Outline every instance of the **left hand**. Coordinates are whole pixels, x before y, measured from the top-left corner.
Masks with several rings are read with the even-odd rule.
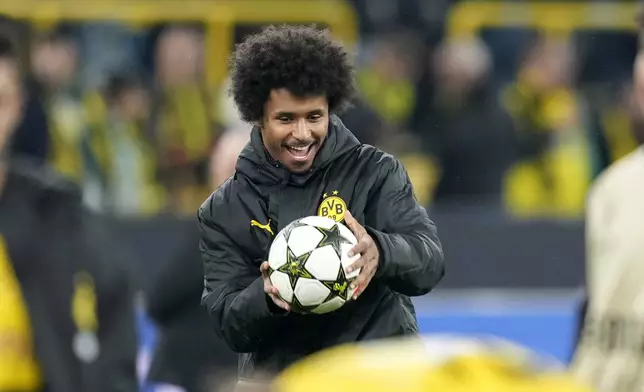
[[[349,257],[353,257],[356,254],[360,254],[360,258],[347,267],[347,274],[361,267],[359,275],[351,284],[351,289],[355,288],[353,299],[355,300],[365,289],[375,274],[378,268],[380,256],[378,248],[373,239],[368,233],[365,228],[358,223],[348,210],[345,213],[345,222],[357,238],[358,242],[349,252]]]

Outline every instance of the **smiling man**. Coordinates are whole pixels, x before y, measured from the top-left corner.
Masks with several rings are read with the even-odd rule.
[[[353,66],[343,47],[330,39],[328,33],[304,27],[271,27],[238,45],[232,60],[231,92],[243,120],[254,124],[250,141],[239,157],[235,174],[216,190],[200,209],[201,246],[205,276],[203,303],[212,317],[216,330],[234,350],[242,354],[239,367],[241,380],[256,380],[273,375],[300,358],[330,346],[350,342],[418,333],[414,309],[409,297],[428,293],[444,275],[443,253],[435,229],[424,208],[416,202],[408,176],[398,159],[371,146],[361,144],[335,114],[348,105],[355,93]],[[356,235],[358,243],[352,251],[361,256],[349,269],[361,267],[360,275],[351,283],[357,287],[356,299],[334,313],[313,316],[290,313],[289,306],[278,298],[268,278],[268,263],[264,262],[275,234],[296,219],[317,214],[347,224]]]

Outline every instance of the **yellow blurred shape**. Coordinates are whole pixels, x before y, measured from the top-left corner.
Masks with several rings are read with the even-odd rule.
[[[19,1],[3,1],[0,7],[0,13],[15,18],[24,19],[41,26],[51,26],[60,21],[115,21],[140,25],[152,24],[160,22],[192,22],[203,23],[206,27],[206,58],[208,73],[208,81],[210,85],[220,85],[227,75],[227,59],[234,46],[234,28],[238,25],[264,25],[274,23],[300,24],[317,23],[327,25],[335,36],[349,46],[353,46],[357,41],[358,35],[357,18],[353,9],[347,1],[339,0],[314,0],[300,1],[278,0],[221,0],[215,1],[193,0],[164,0],[160,2],[152,0],[94,0],[90,1],[76,0],[23,0]]]
[[[590,390],[578,385],[566,373],[535,373],[519,358],[496,355],[493,351],[489,353],[475,352],[452,356],[442,360],[429,352],[419,339],[399,341],[395,340],[373,344],[344,346],[327,350],[309,357],[285,370],[273,383],[273,392],[354,392],[358,391],[381,392],[462,392],[531,392],[536,391],[563,392],[590,392]]]
[[[450,8],[447,19],[447,36],[451,38],[462,38],[476,35],[484,28],[512,28],[519,27],[540,30],[547,34],[553,34],[560,37],[565,36],[576,30],[603,30],[636,31],[635,17],[637,2],[565,2],[543,1],[516,2],[494,1],[463,1]]]
[[[584,211],[586,194],[589,187],[590,169],[587,163],[587,153],[584,147],[580,145],[571,145],[557,148],[546,153],[541,161],[526,161],[515,165],[507,172],[504,181],[504,191],[505,203],[511,214],[520,217],[543,216],[553,216],[574,218],[580,216]],[[544,179],[544,175],[548,176],[548,179]]]

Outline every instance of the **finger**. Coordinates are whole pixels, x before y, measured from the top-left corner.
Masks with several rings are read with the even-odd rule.
[[[265,280],[264,290],[266,294],[271,295],[277,295],[279,294],[279,290],[274,286],[271,285],[270,280],[267,281]]]
[[[267,272],[270,270],[270,264],[266,261],[264,261],[260,266],[260,270],[262,273]]]
[[[369,241],[360,241],[349,250],[348,255],[349,257],[353,257],[355,255],[359,254],[361,255],[368,250],[369,245]]]
[[[375,274],[375,258],[373,257],[369,258],[362,256],[360,265],[354,265],[355,263],[350,266],[353,270],[360,268],[360,273],[352,283],[350,288],[362,287],[365,283],[365,281]]]
[[[378,258],[379,260],[379,255],[375,247],[370,247],[361,255],[368,261],[364,264],[371,266],[373,268],[375,268],[379,263]]]
[[[353,282],[351,283],[350,287],[353,289],[364,286],[366,279],[368,275],[368,269],[365,265],[360,271],[360,272]]]
[[[347,273],[350,273],[361,268],[366,264],[367,260],[365,257],[361,256],[355,261],[347,266],[345,269]]]
[[[270,297],[275,304],[276,305],[281,308],[287,311],[291,310],[290,309],[289,305],[284,301],[280,299],[277,295],[269,294]]]
[[[366,288],[369,284],[373,276],[373,274],[368,272],[365,272],[365,274],[358,277],[352,284],[354,291],[352,298],[352,299],[356,299],[364,292]]]
[[[350,229],[354,234],[357,237],[360,232],[361,227],[359,224],[352,215],[349,210],[346,210],[344,218],[345,218],[345,222]]]

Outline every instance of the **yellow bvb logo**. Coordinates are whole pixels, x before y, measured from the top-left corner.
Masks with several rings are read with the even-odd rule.
[[[323,199],[318,209],[318,216],[327,217],[332,219],[337,222],[342,222],[347,208],[345,201],[340,197],[338,195],[338,191],[334,190],[331,197],[326,192],[323,196]]]

